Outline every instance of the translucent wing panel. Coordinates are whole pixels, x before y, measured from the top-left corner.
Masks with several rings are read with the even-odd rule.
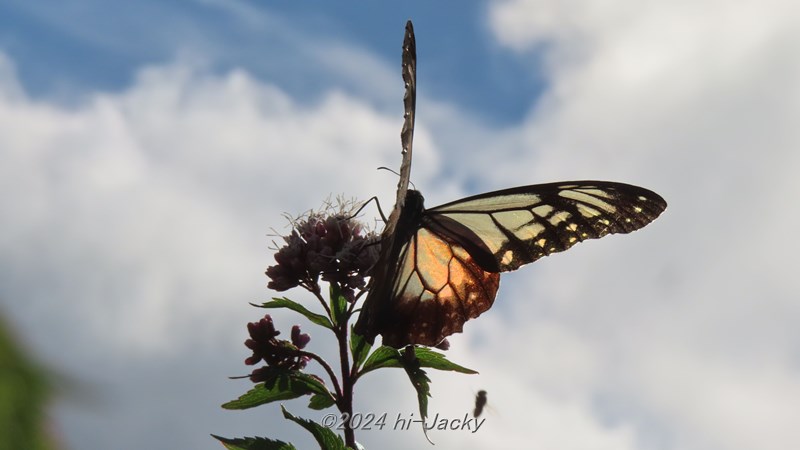
[[[446,242],[464,247],[483,269],[489,271],[510,271],[552,253],[563,251],[583,240],[597,238],[614,233],[628,233],[644,226],[660,215],[666,207],[666,203],[658,194],[640,187],[619,183],[596,181],[579,181],[527,186],[478,195],[427,210],[422,224],[436,233]]]
[[[497,191],[496,196],[492,197],[492,202],[486,203],[485,195],[476,196],[453,202],[434,208],[439,212],[447,212],[468,210],[474,212],[480,212],[497,211],[507,209],[521,209],[540,202],[538,196],[533,193],[517,192],[513,190]]]
[[[462,331],[464,322],[478,316],[492,306],[499,284],[499,274],[483,271],[465,249],[447,242],[435,234],[423,228],[417,232],[402,250],[398,272],[392,291],[393,301],[389,304],[388,320],[384,323],[382,331],[384,345],[398,347],[411,343],[434,346],[448,335]]]

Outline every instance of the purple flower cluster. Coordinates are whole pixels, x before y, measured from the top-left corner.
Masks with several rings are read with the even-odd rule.
[[[310,335],[301,333],[298,325],[293,326],[291,334],[291,341],[276,339],[280,332],[276,330],[270,314],[257,322],[247,323],[250,339],[245,340],[245,345],[254,353],[244,361],[248,365],[254,365],[263,360],[267,365],[266,369],[302,370],[311,358],[300,353],[310,340]],[[254,382],[263,381],[255,379],[260,368],[251,373],[251,378]]]
[[[354,291],[364,289],[369,271],[378,259],[379,245],[373,245],[377,237],[373,232],[364,232],[363,225],[342,213],[327,215],[320,213],[311,213],[295,223],[291,234],[283,237],[285,243],[274,255],[277,264],[267,268],[266,274],[270,279],[269,288],[278,291],[284,291],[297,286],[301,286],[312,291],[318,289],[317,284],[319,278],[330,283],[337,283],[346,297],[352,301],[355,297]]]

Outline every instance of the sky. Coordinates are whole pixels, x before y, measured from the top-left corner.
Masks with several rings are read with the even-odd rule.
[[[247,304],[272,298],[263,269],[273,263],[271,243],[288,230],[284,212],[296,216],[337,195],[392,203],[397,178],[378,166],[399,167],[403,87],[399,68],[404,22],[414,19],[418,54],[417,122],[412,180],[431,206],[492,189],[572,179],[602,179],[642,185],[661,194],[670,205],[662,216],[642,231],[586,243],[503,276],[495,306],[451,339],[450,359],[479,371],[479,375],[432,373],[431,415],[456,419],[471,410],[478,389],[488,391],[486,421],[479,431],[430,431],[437,448],[504,448],[658,450],[782,449],[800,439],[800,329],[800,281],[797,276],[796,200],[800,195],[800,11],[791,0],[757,0],[669,2],[557,0],[464,1],[458,7],[421,1],[390,5],[201,0],[132,2],[113,6],[94,0],[70,2],[10,0],[0,5],[0,310],[26,348],[55,375],[60,394],[49,419],[55,434],[67,449],[221,448],[209,435],[275,437],[309,449],[314,444],[300,427],[284,421],[275,405],[229,412],[218,406],[250,389],[249,381],[227,379],[247,372],[246,325],[265,313]],[[363,378],[356,387],[356,411],[394,416],[415,412],[415,395],[404,373],[385,369]],[[421,431],[361,431],[356,438],[367,448],[427,448]],[[274,311],[275,324],[286,332],[297,322],[313,336],[310,349],[328,355],[322,331],[286,312]],[[284,403],[291,413],[318,421],[323,415],[298,400]],[[378,212],[368,208],[363,219],[372,225]],[[303,293],[289,291],[291,299],[309,301]]]

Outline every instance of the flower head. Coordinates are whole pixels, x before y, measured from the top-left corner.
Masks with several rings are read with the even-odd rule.
[[[270,315],[266,315],[258,322],[248,324],[250,339],[245,340],[245,345],[254,353],[244,361],[248,365],[254,365],[263,360],[269,368],[275,368],[291,370],[302,370],[311,358],[302,353],[301,349],[305,347],[310,340],[310,336],[300,332],[299,326],[295,325],[292,330],[292,341],[276,339],[280,332],[276,330]],[[251,374],[251,380],[258,370],[258,369]]]
[[[322,212],[311,212],[294,222],[292,232],[283,238],[285,244],[278,249],[274,257],[277,264],[267,268],[266,274],[270,279],[268,287],[277,291],[284,291],[297,286],[301,286],[312,291],[318,289],[317,284],[320,277],[325,281],[339,284],[344,295],[352,301],[355,297],[355,289],[364,289],[369,271],[377,260],[378,254],[378,245],[373,245],[377,238],[374,232],[365,232],[363,225],[353,218],[346,204],[342,204],[338,211],[332,211],[332,207]]]

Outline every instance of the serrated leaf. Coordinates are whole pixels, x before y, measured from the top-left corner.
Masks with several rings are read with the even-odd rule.
[[[381,346],[369,355],[361,371],[361,375],[373,370],[384,367],[403,367],[400,354],[397,349],[387,346]]]
[[[319,394],[315,394],[310,399],[308,407],[314,410],[323,410],[332,406],[335,405],[335,399],[328,395]]]
[[[300,382],[304,383],[308,388],[310,392],[317,394],[332,395],[327,389],[322,381],[316,377],[311,375],[300,372],[297,372],[292,375],[292,379],[296,382]]]
[[[279,386],[275,386],[271,389],[267,387],[263,384],[259,384],[246,393],[241,396],[237,399],[226,403],[222,405],[223,408],[231,410],[240,410],[252,408],[264,404],[276,401],[287,400],[297,398],[307,394],[306,390],[293,391],[289,389],[285,389]]]
[[[226,403],[221,406],[226,409],[237,410],[247,409],[271,402],[297,398],[309,394],[316,394],[331,395],[321,381],[310,375],[295,371],[276,370],[265,382],[258,385],[237,399]]]
[[[477,374],[478,372],[468,368],[461,366],[450,361],[446,358],[444,354],[434,351],[426,347],[415,347],[415,354],[420,363],[421,367],[426,367],[438,370],[454,371],[467,374]]]
[[[251,305],[262,308],[286,308],[299,313],[306,317],[311,322],[329,329],[333,329],[333,325],[326,316],[314,313],[298,303],[284,297],[285,298],[273,298],[272,300],[259,305],[251,303]]]
[[[226,449],[231,450],[297,450],[292,444],[277,440],[260,437],[250,437],[229,439],[211,434],[211,436],[220,441]]]
[[[446,358],[444,354],[434,351],[426,347],[415,347],[415,353],[421,367],[447,371],[453,371],[466,374],[477,374],[478,372],[451,362]],[[372,353],[364,364],[361,374],[383,367],[403,367],[402,356],[398,350],[387,346],[381,346]]]
[[[363,364],[369,353],[371,346],[364,337],[354,332],[354,326],[351,326],[350,343],[350,349],[353,356],[353,364],[356,368]]]
[[[335,327],[346,321],[347,314],[348,300],[342,295],[338,283],[331,283],[329,292],[330,296],[330,304],[331,314]]]
[[[430,391],[430,380],[427,376],[426,372],[420,366],[421,361],[416,357],[415,347],[410,345],[403,349],[401,361],[408,376],[417,393],[419,410],[421,417],[421,423],[423,432],[427,440],[433,444],[428,437],[425,425],[425,421],[427,417],[428,399],[431,396]]]
[[[329,429],[313,421],[297,417],[289,413],[281,404],[281,409],[286,419],[293,421],[309,431],[314,437],[322,450],[346,450],[348,449],[341,437]]]

